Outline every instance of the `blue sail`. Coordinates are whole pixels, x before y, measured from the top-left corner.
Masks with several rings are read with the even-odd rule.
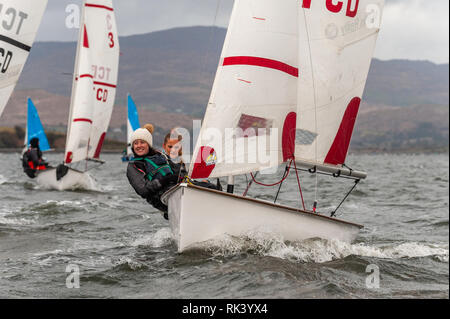
[[[50,150],[50,146],[42,125],[40,119],[39,115],[35,106],[30,98],[28,99],[27,126],[27,147],[28,147],[31,139],[36,137],[39,138],[39,146],[42,151],[46,151]]]
[[[138,130],[136,129],[140,128],[139,117],[136,105],[130,95],[128,95],[128,120],[130,124],[133,131]]]

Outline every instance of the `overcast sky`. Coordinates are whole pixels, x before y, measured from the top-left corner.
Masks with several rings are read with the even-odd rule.
[[[449,0],[386,0],[381,32],[377,45],[375,56],[383,60],[394,59],[430,60],[436,63],[449,63]],[[234,0],[114,0],[115,9],[120,35],[128,35],[146,33],[175,27],[201,25],[227,27],[229,18]],[[37,39],[39,41],[76,41],[78,30],[66,28],[67,15],[66,8],[71,4],[81,4],[82,0],[50,0]]]

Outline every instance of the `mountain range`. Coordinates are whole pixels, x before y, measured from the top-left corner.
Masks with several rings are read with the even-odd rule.
[[[113,135],[126,124],[125,107],[127,93],[131,93],[138,105],[142,121],[156,123],[158,139],[171,127],[181,125],[188,128],[192,126],[192,118],[201,119],[205,111],[226,32],[226,29],[211,27],[188,27],[120,38],[121,55],[116,106],[111,124],[111,136],[122,139],[124,135]],[[385,61],[373,59],[352,144],[352,149],[390,150],[427,147],[448,149],[449,64],[436,64],[426,61],[391,60]],[[69,42],[38,42],[34,46],[16,89],[0,121],[0,126],[25,125],[25,97],[33,97],[44,125],[62,129],[66,126],[76,44]]]

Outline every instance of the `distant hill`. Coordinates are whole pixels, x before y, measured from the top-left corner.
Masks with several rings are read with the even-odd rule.
[[[436,64],[426,61],[418,61],[398,60],[382,61],[373,59],[365,91],[364,100],[370,104],[380,104],[396,106],[408,106],[422,104],[429,104],[448,105],[449,101],[449,64]]]
[[[208,100],[225,35],[226,30],[218,28],[196,27],[175,29],[147,34],[120,38],[121,53],[117,100],[118,104],[125,105],[127,93],[131,93],[139,106],[156,111],[177,112],[202,117]],[[40,89],[60,95],[70,96],[71,86],[76,44],[70,43],[35,43],[20,80],[17,89]]]
[[[118,93],[109,137],[124,139],[125,109],[127,92],[131,93],[142,113],[142,122],[156,123],[158,142],[170,127],[180,125],[188,128],[192,127],[192,118],[203,118],[213,82],[226,32],[224,28],[200,27],[188,27],[120,38],[121,54]],[[438,65],[425,61],[391,60],[385,61],[374,59],[370,71],[365,93],[352,144],[350,149],[402,149],[418,147],[433,148],[448,148],[449,64]],[[25,99],[28,95],[34,98],[45,125],[62,129],[66,126],[75,52],[75,43],[53,42],[44,42],[35,44],[15,92],[0,121],[0,126],[25,125]],[[117,129],[122,127],[122,133]]]

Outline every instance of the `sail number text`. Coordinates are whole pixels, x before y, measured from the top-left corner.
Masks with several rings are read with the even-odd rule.
[[[111,70],[110,68],[102,66],[94,65],[92,65],[92,72],[94,80],[95,81],[99,81],[107,84],[110,78]],[[96,88],[96,99],[99,101],[106,103],[108,99],[108,89],[104,88]],[[96,84],[100,85],[100,82]]]
[[[12,7],[6,7],[0,2],[0,26],[5,30],[14,32],[17,36],[20,32],[24,21],[28,18],[28,14],[24,12],[18,10]]]
[[[340,13],[344,8],[344,0],[326,0],[325,3],[327,9],[331,12],[336,13]],[[345,11],[346,11],[346,16],[353,18],[357,15],[359,4],[359,0],[346,0],[347,4]],[[303,8],[310,9],[312,0],[302,0],[303,4]]]
[[[5,49],[1,48],[0,49],[0,72],[2,73],[6,73],[8,69],[13,56],[13,52],[9,51],[5,51]]]

